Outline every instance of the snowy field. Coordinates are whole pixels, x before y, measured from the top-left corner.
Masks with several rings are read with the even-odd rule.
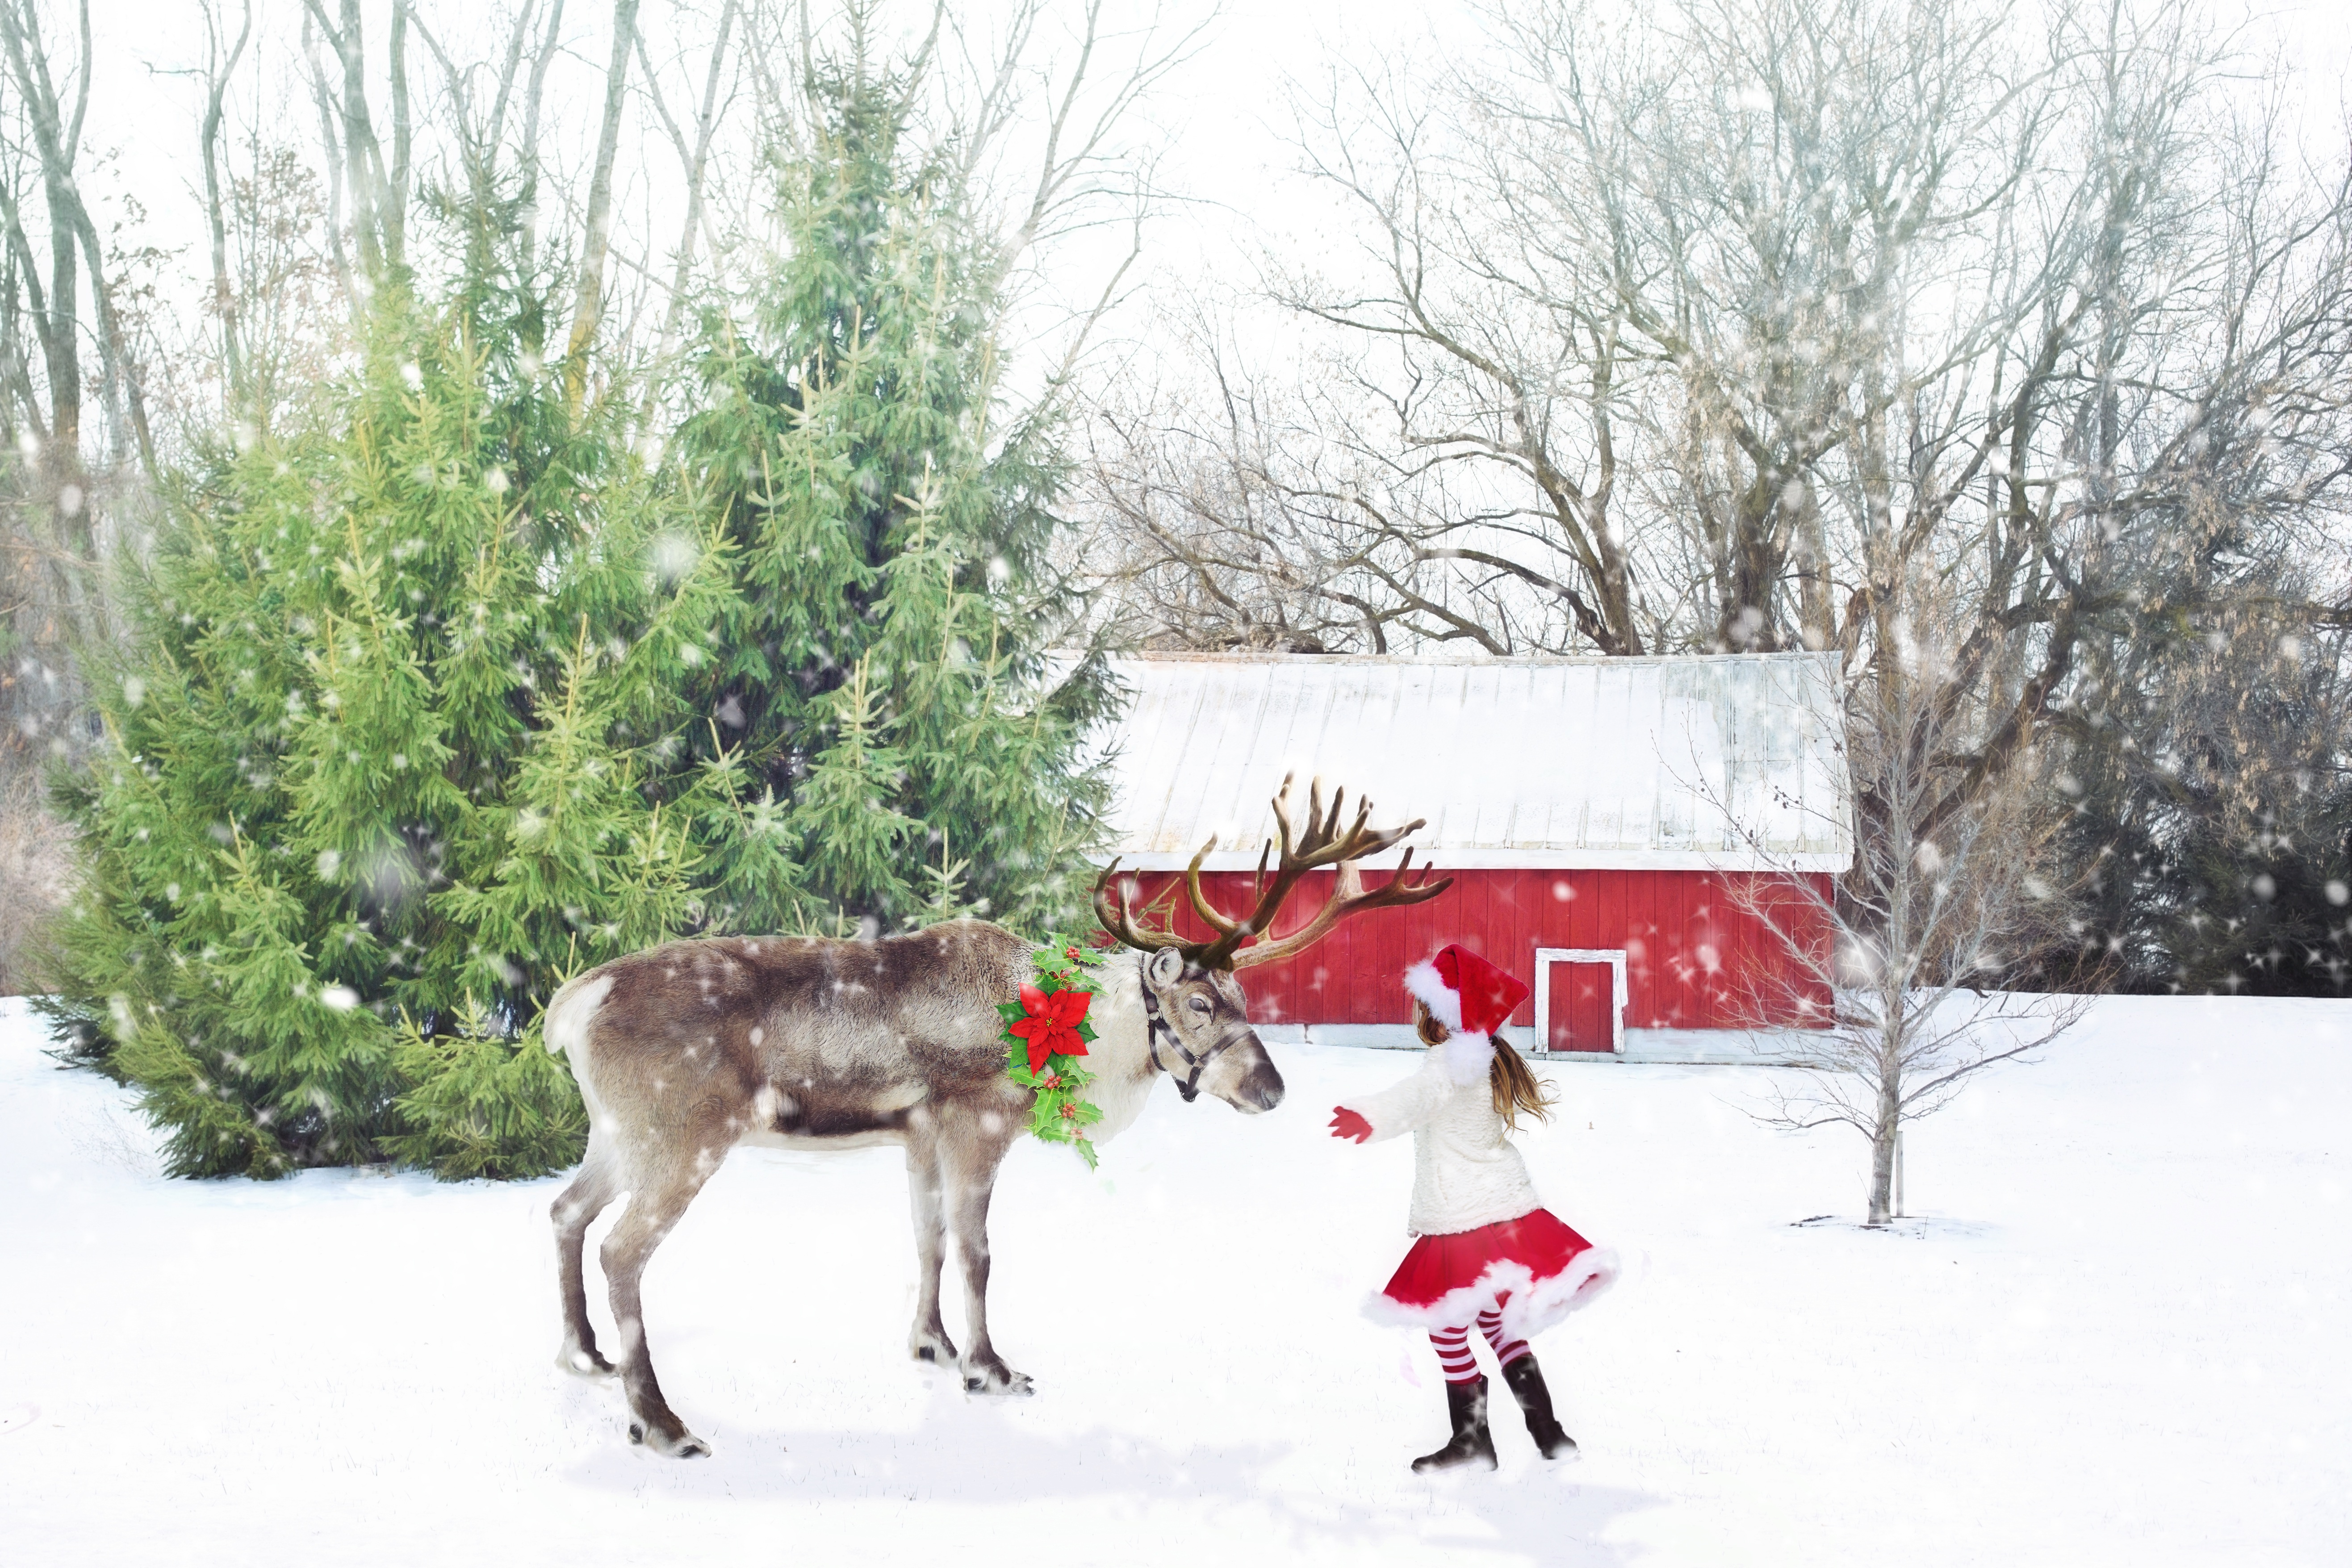
[[[1858,1231],[1864,1148],[1851,1132],[1773,1135],[1742,1116],[1768,1068],[1564,1067],[1565,1114],[1522,1142],[1549,1205],[1632,1263],[1617,1291],[1537,1343],[1583,1462],[1542,1468],[1512,1411],[1499,1420],[1500,1474],[1424,1481],[1404,1467],[1444,1437],[1443,1403],[1429,1350],[1355,1314],[1402,1250],[1410,1147],[1343,1147],[1322,1134],[1331,1101],[1408,1069],[1398,1052],[1277,1047],[1291,1098],[1255,1121],[1164,1089],[1093,1177],[1067,1154],[1023,1143],[997,1191],[993,1304],[998,1346],[1041,1390],[1029,1401],[968,1400],[950,1375],[904,1360],[914,1269],[898,1155],[737,1153],[654,1262],[646,1317],[667,1391],[715,1457],[667,1462],[628,1446],[619,1391],[556,1372],[557,1310],[546,1207],[559,1184],[439,1185],[423,1178],[314,1173],[274,1184],[160,1180],[148,1135],[110,1085],[52,1067],[17,1002],[0,1016],[0,1558],[8,1564],[777,1563],[1685,1564],[2341,1564],[2352,1556],[2352,1005],[2111,998],[2038,1066],[2003,1070],[1907,1141],[1912,1220],[1889,1234]]]

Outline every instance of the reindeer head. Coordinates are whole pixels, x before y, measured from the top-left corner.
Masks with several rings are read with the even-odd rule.
[[[1097,881],[1094,902],[1102,925],[1119,942],[1145,952],[1142,977],[1154,1063],[1174,1079],[1189,1102],[1202,1088],[1247,1113],[1271,1109],[1282,1100],[1283,1082],[1246,1018],[1246,998],[1234,974],[1241,967],[1290,958],[1314,945],[1347,917],[1375,908],[1406,906],[1434,898],[1450,887],[1451,879],[1412,881],[1410,848],[1389,884],[1367,893],[1357,862],[1387,850],[1424,825],[1421,818],[1393,831],[1370,829],[1370,802],[1361,802],[1351,826],[1340,832],[1345,790],[1336,792],[1327,814],[1318,779],[1310,784],[1309,816],[1303,834],[1292,823],[1288,796],[1294,777],[1288,775],[1272,804],[1279,834],[1278,855],[1269,881],[1268,860],[1278,847],[1271,841],[1262,850],[1253,885],[1254,909],[1247,917],[1228,917],[1210,904],[1200,883],[1202,862],[1217,845],[1213,836],[1192,858],[1183,879],[1192,908],[1218,935],[1197,942],[1139,917],[1115,859]],[[1293,889],[1310,872],[1327,867],[1338,868],[1333,896],[1303,928],[1280,940],[1264,939]]]

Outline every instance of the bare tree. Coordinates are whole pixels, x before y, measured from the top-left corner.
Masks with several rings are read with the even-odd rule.
[[[0,438],[6,442],[0,528],[5,578],[0,592],[0,643],[11,658],[0,675],[0,755],[15,766],[79,739],[71,721],[80,689],[70,647],[109,636],[108,562],[115,535],[106,502],[154,477],[158,458],[150,423],[143,363],[122,309],[126,258],[109,250],[83,186],[84,135],[91,98],[93,59],[87,3],[73,10],[73,29],[61,39],[46,26],[41,0],[0,0],[0,220],[6,251],[0,258]],[[85,420],[89,376],[84,355],[95,355],[100,421]]]
[[[641,33],[635,43],[646,90],[679,159],[687,193],[686,211],[677,248],[661,342],[664,358],[677,341],[684,319],[697,244],[708,224],[704,190],[712,164],[713,145],[722,112],[721,89],[729,75],[731,42],[740,10],[739,0],[724,0],[709,55],[698,107],[690,139],[669,110],[660,90],[660,75],[646,53]],[[717,254],[720,245],[714,235],[710,249]]]
[[[88,280],[96,317],[102,393],[110,419],[118,432],[124,430],[148,474],[154,473],[155,455],[137,368],[129,363],[102,243],[81,191],[77,170],[89,92],[91,61],[88,3],[79,8],[79,53],[73,70],[70,107],[63,98],[41,27],[38,0],[9,0],[0,6],[0,43],[5,46],[9,80],[37,160],[47,216],[52,265],[44,347],[51,390],[52,415],[49,442],[52,469],[68,486],[81,476],[79,346],[74,327],[79,268]],[[16,202],[10,202],[11,230],[21,230]],[[17,233],[11,232],[11,250],[17,249]]]
[[[162,369],[175,391],[184,445],[193,447],[217,431],[223,410],[232,417],[227,435],[239,442],[269,433],[306,403],[348,342],[349,322],[327,230],[326,196],[320,178],[298,147],[267,138],[257,127],[234,158],[224,154],[220,211],[207,216],[222,235],[222,258],[214,286],[224,342],[232,331],[238,346],[236,359],[214,356],[199,338],[170,345]]]
[[[252,37],[253,16],[249,0],[243,5],[239,27],[233,42],[226,41],[220,13],[211,0],[203,0],[206,56],[204,69],[205,97],[200,132],[205,210],[209,233],[214,310],[219,322],[225,394],[233,408],[242,405],[250,395],[239,336],[237,294],[230,276],[226,208],[220,171],[222,137],[226,97],[238,63]]]
[[[605,306],[604,278],[611,240],[611,194],[630,58],[635,47],[638,0],[615,0],[612,52],[606,73],[605,94],[593,169],[586,195],[585,238],[577,273],[577,294],[563,373],[567,405],[577,412],[585,391],[590,351],[594,342]]]
[[[1344,363],[1318,363],[1295,385],[1249,374],[1229,333],[1204,311],[1184,316],[1163,315],[1160,331],[1190,348],[1212,396],[1186,398],[1149,382],[1137,366],[1122,365],[1087,426],[1084,485],[1103,522],[1091,536],[1086,568],[1100,584],[1107,616],[1122,639],[1144,646],[1387,653],[1392,645],[1465,640],[1495,655],[1543,646],[1546,625],[1508,594],[1528,569],[1464,571],[1461,564],[1485,552],[1448,538],[1501,520],[1448,493],[1451,472],[1413,454],[1385,457],[1370,444],[1329,437],[1352,414],[1343,405],[1362,385]],[[1417,520],[1443,514],[1425,532]]]
[[[1793,1130],[1836,1124],[1861,1131],[1872,1149],[1866,1224],[1884,1225],[1892,1214],[1897,1138],[1904,1125],[1943,1110],[1977,1073],[2048,1045],[2083,1018],[2089,997],[1990,991],[2044,939],[2060,906],[2045,879],[2054,816],[2028,792],[1988,793],[1957,812],[1940,811],[1956,763],[1988,717],[1981,704],[1957,710],[1945,700],[1958,645],[1954,600],[1934,578],[1919,578],[1900,597],[1898,639],[1853,692],[1843,750],[1855,791],[1873,824],[1858,837],[1855,864],[1829,889],[1808,878],[1724,877],[1733,910],[1763,930],[1784,962],[1733,980],[1753,1017],[1812,1017],[1803,1051],[1815,1063],[1794,1088],[1779,1088],[1760,1121]],[[1766,848],[1758,823],[1739,824],[1754,849]]]
[[[405,48],[414,0],[391,0],[386,62],[393,143],[388,163],[369,103],[365,41],[361,0],[339,0],[338,17],[330,19],[324,0],[304,0],[305,45],[323,40],[338,68],[331,74],[314,47],[306,52],[332,178],[334,225],[340,234],[345,220],[340,205],[346,198],[362,285],[345,275],[357,299],[362,289],[407,263],[405,236],[413,174],[414,135]]]
[[[47,811],[43,782],[37,773],[20,769],[0,770],[0,884],[8,896],[0,901],[0,996],[26,993],[32,947],[43,921],[65,901],[74,879],[69,852],[70,840]]]
[[[1244,509],[1223,518],[1216,561],[1331,571],[1328,584],[1268,585],[1269,596],[1326,589],[1367,598],[1362,622],[1401,637],[1457,636],[1500,651],[1833,647],[1863,669],[1891,655],[1888,606],[1923,570],[1948,575],[1965,605],[1940,701],[1994,704],[1932,810],[1950,816],[2013,777],[2039,725],[2105,700],[2079,663],[2086,640],[2125,636],[2147,615],[2192,613],[2194,561],[2218,540],[2252,533],[2339,555],[2352,464],[2352,180],[2344,163],[2301,162],[2278,103],[2235,92],[2230,46],[2177,14],[2138,23],[2116,7],[1916,6],[1881,0],[1692,0],[1633,18],[1551,0],[1494,9],[1477,51],[1427,69],[1341,72],[1300,111],[1307,174],[1361,214],[1360,254],[1272,280],[1272,298],[1331,332],[1313,374],[1320,399],[1267,398],[1286,372],[1199,359],[1190,409],[1159,416],[1181,453],[1214,437],[1278,496],[1316,493],[1321,470],[1391,476],[1372,505],[1360,489],[1318,506],[1322,548],[1291,549],[1295,508]],[[1093,505],[1123,521],[1144,510],[1148,463],[1098,467]],[[1281,404],[1334,454],[1298,463],[1305,442],[1226,416]]]
[[[1458,94],[1421,95],[1407,78],[1345,75],[1303,111],[1302,142],[1311,172],[1365,216],[1368,256],[1364,279],[1283,279],[1276,291],[1293,309],[1371,341],[1389,358],[1381,413],[1393,431],[1384,437],[1352,420],[1333,434],[1356,450],[1399,447],[1420,476],[1469,470],[1469,483],[1436,487],[1437,502],[1371,523],[1420,562],[1448,561],[1514,578],[1537,602],[1549,600],[1568,637],[1612,655],[1647,651],[1637,612],[1633,564],[1612,511],[1619,479],[1619,429],[1629,363],[1622,311],[1571,268],[1558,268],[1511,228],[1511,192],[1498,191],[1454,141]],[[1466,519],[1443,503],[1467,487],[1492,496]],[[1530,263],[1540,282],[1512,275],[1511,259]]]

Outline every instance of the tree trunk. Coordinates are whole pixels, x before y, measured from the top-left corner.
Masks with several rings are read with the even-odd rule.
[[[382,245],[382,207],[384,196],[381,180],[381,156],[376,145],[365,93],[362,22],[358,0],[341,0],[341,32],[328,29],[322,11],[317,15],[341,67],[341,115],[347,184],[352,205],[352,223],[364,281],[371,288],[383,277],[384,258]]]
[[[696,127],[696,140],[690,155],[681,140],[678,148],[687,175],[688,207],[675,263],[670,302],[664,327],[661,348],[664,358],[677,341],[682,327],[693,258],[703,219],[705,178],[708,172],[709,150],[717,122],[718,96],[737,9],[736,0],[729,0],[721,11],[717,37],[712,47]],[[653,85],[651,62],[642,59],[642,39],[638,40],[642,64],[646,67],[649,89]]]
[[[603,310],[602,277],[609,247],[611,188],[629,56],[634,44],[639,0],[616,0],[613,45],[601,130],[588,199],[585,245],[581,263],[575,314],[566,356],[564,374],[567,408],[576,415],[584,397],[588,355],[601,321]]]
[[[1879,1227],[1886,1224],[1893,1214],[1892,1191],[1897,1135],[1900,1124],[1897,1080],[1891,1075],[1882,1077],[1872,1149],[1872,1176],[1866,1225]]]
[[[1810,480],[1805,480],[1798,535],[1800,542],[1800,643],[1808,650],[1820,651],[1835,647],[1837,640],[1829,552],[1820,503]]]
[[[249,4],[244,13],[244,26],[224,61],[219,55],[219,41],[209,6],[206,12],[208,43],[212,46],[207,63],[207,96],[200,136],[215,310],[219,314],[228,406],[234,410],[245,410],[248,394],[238,330],[236,293],[229,275],[226,230],[225,199],[219,174],[219,144],[228,81],[251,36],[252,16]]]
[[[412,0],[395,0],[392,14],[387,51],[394,142],[393,165],[383,179],[383,243],[387,268],[397,269],[405,267],[405,208],[411,179],[412,128],[406,66],[406,31]]]
[[[58,472],[79,476],[82,384],[79,358],[80,331],[78,318],[79,275],[70,227],[56,217],[61,198],[55,178],[45,181],[45,193],[50,214],[51,277],[48,328],[43,341],[49,383],[51,444],[43,459],[54,480]]]
[[[352,264],[343,245],[346,169],[329,79],[316,52],[320,30],[324,27],[323,15],[313,8],[305,11],[301,37],[306,67],[319,119],[320,141],[327,174],[327,221],[325,235],[331,259],[347,301],[358,310],[359,292]]]
[[[544,81],[548,68],[556,56],[565,0],[552,0],[541,40],[531,62],[525,99],[524,121],[518,157],[522,180],[521,194],[526,211],[521,243],[524,274],[529,276],[535,268],[536,238],[540,225],[538,211],[539,142]]]

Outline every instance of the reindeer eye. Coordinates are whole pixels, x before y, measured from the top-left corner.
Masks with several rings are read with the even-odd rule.
[[[1196,996],[1190,999],[1189,1005],[1195,1012],[1204,1014],[1211,1012],[1211,1004],[1205,997]]]

